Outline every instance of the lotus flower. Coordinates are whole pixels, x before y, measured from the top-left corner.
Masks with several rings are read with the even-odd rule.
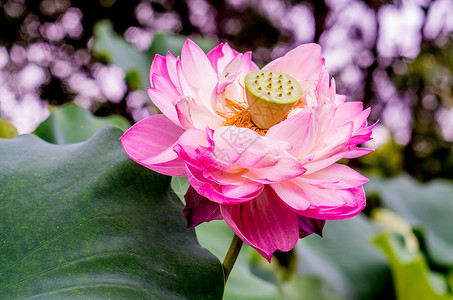
[[[325,220],[343,219],[355,216],[365,207],[365,194],[362,186],[368,179],[346,165],[337,163],[339,159],[359,157],[373,150],[357,147],[370,139],[372,126],[366,126],[370,109],[363,110],[362,102],[345,102],[345,96],[337,95],[334,80],[330,80],[321,53],[321,46],[314,44],[301,45],[268,64],[261,71],[251,59],[251,52],[239,53],[225,43],[217,46],[206,55],[193,41],[187,40],[182,49],[180,58],[169,53],[165,56],[156,56],[151,66],[149,96],[163,114],[153,115],[135,124],[120,139],[128,156],[139,164],[165,175],[187,177],[191,185],[185,196],[186,204],[184,212],[190,227],[216,219],[223,219],[240,239],[257,250],[269,261],[276,250],[290,251],[299,239],[313,233],[321,234]]]

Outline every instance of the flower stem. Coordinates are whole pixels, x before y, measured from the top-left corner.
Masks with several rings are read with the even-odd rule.
[[[230,273],[238,256],[242,246],[243,242],[237,235],[234,235],[234,236],[229,249],[226,255],[222,265],[223,267],[225,284],[225,286],[228,279]]]

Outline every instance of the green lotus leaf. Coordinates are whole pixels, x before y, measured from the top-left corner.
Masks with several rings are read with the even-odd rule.
[[[391,275],[386,259],[382,254],[371,242],[371,238],[378,233],[379,229],[372,224],[365,215],[359,215],[349,219],[334,221],[327,221],[323,233],[323,238],[313,234],[301,240],[297,245],[298,263],[297,270],[300,275],[315,275],[324,279],[342,297],[349,300],[378,299],[392,299],[394,293],[391,282]]]
[[[423,240],[426,245],[426,251],[431,262],[441,267],[453,268],[453,232],[451,229],[451,220],[453,213],[453,203],[452,199],[453,191],[453,182],[448,180],[442,180],[438,179],[424,184],[418,182],[406,175],[387,180],[372,180],[365,186],[368,191],[378,193],[385,207],[395,212],[406,220],[416,231]]]
[[[41,123],[33,133],[49,143],[58,144],[66,144],[82,142],[89,138],[100,129],[108,125],[113,125],[118,127],[124,131],[128,129],[130,124],[123,116],[116,115],[105,117],[98,117],[93,115],[88,111],[81,107],[73,103],[69,103],[62,106],[57,107],[52,110],[50,116],[42,123]]]
[[[6,138],[10,139],[16,137],[18,134],[18,132],[14,125],[12,124],[8,121],[0,118],[0,138]]]
[[[446,278],[443,274],[431,271],[423,255],[419,250],[413,251],[409,251],[402,242],[404,240],[393,234],[388,233],[379,235],[374,238],[375,244],[379,246],[389,259],[391,269],[394,280],[397,299],[402,300],[411,300],[415,299],[432,300],[453,300],[453,296],[449,290],[448,284]]]
[[[0,299],[220,299],[223,293],[223,273],[219,260],[198,244],[194,230],[187,229],[180,201],[169,188],[170,178],[159,175],[131,161],[125,154],[119,141],[122,131],[113,127],[106,127],[85,142],[67,145],[56,145],[47,143],[33,135],[24,135],[10,140],[0,139],[0,210],[1,214],[0,231]]]
[[[232,271],[229,276],[225,291],[224,299],[227,300],[266,300],[277,299],[278,291],[277,283],[265,280],[252,272],[252,261],[256,254],[261,261],[268,265],[264,258],[253,249],[244,243],[242,248]],[[233,233],[223,220],[218,220],[207,223],[202,223],[196,227],[196,231],[198,239],[201,245],[208,249],[221,260],[223,260],[233,238]]]

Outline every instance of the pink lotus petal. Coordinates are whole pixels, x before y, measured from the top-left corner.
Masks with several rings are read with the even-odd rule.
[[[266,259],[270,261],[273,253],[277,250],[284,251],[288,251],[292,249],[297,242],[299,235],[299,225],[297,215],[285,206],[271,188],[265,188],[263,192],[255,199],[244,203],[233,205],[220,205],[221,212],[223,217],[226,222],[238,237],[261,253]]]
[[[345,103],[346,97],[346,95],[344,95],[336,94],[334,99],[334,103],[337,107],[344,103]]]
[[[249,173],[248,171],[243,177],[249,178],[257,182],[266,183],[271,183],[285,181],[299,176],[305,173],[307,171],[302,164],[295,157],[288,153],[284,149],[278,152],[279,156],[275,164],[271,166],[263,167],[260,166],[260,163],[254,166],[249,168]]]
[[[218,115],[213,113],[209,110],[201,103],[195,99],[191,97],[183,97],[176,101],[175,102],[175,106],[178,118],[178,122],[186,129],[194,128],[203,129],[207,127],[212,128],[216,128],[222,125],[223,119]]]
[[[230,172],[220,169],[214,168],[211,168],[204,170],[203,175],[207,180],[212,181],[218,184],[223,185],[242,185],[247,184],[250,180],[243,176],[244,171],[228,171]]]
[[[179,79],[178,70],[178,66],[180,63],[179,59],[175,57],[169,52],[168,52],[166,56],[166,63],[167,69],[168,79],[170,79],[172,83],[175,87],[178,93],[178,94],[182,95],[183,94],[183,90]]]
[[[343,151],[333,154],[330,156],[320,160],[315,159],[309,160],[305,163],[304,162],[304,166],[306,169],[305,175],[311,174],[318,171],[323,169],[333,164],[339,160],[343,158],[345,158],[348,153],[347,150],[343,150]]]
[[[213,202],[197,193],[192,187],[190,187],[184,196],[186,203],[183,213],[186,218],[188,222],[188,227],[194,227],[198,225],[203,222],[209,222],[213,220],[221,220],[222,216],[220,212],[220,207],[218,203]]]
[[[216,88],[217,94],[221,94],[225,91],[226,87],[237,80],[241,83],[244,82],[245,75],[250,72],[258,69],[256,65],[251,61],[251,52],[248,52],[244,54],[239,54],[236,56],[223,67],[222,72],[218,74],[218,82]]]
[[[178,99],[180,100],[176,100],[175,104],[176,114],[177,112],[178,121],[185,130],[189,129],[194,128],[194,125],[192,121],[192,117],[190,109],[190,106],[188,102],[188,98],[182,97]]]
[[[221,204],[235,204],[249,201],[260,195],[263,189],[263,185],[255,182],[249,181],[239,186],[221,185],[207,179],[203,176],[203,172],[193,167],[187,166],[187,177],[192,187],[201,195],[214,202]]]
[[[327,100],[325,103],[325,99],[330,99],[329,76],[327,69],[323,66],[320,71],[318,80],[316,88],[317,97],[318,101],[318,107],[325,105],[323,104],[327,104]],[[330,100],[328,103],[331,103]]]
[[[241,70],[242,62],[242,54],[239,54],[226,65],[223,72],[219,74],[219,80],[217,84],[216,89],[217,94],[220,94],[224,92],[225,88],[236,80],[239,74],[241,74],[242,68]]]
[[[217,158],[211,144],[213,141],[209,139],[209,135],[206,134],[206,131],[210,131],[210,129],[204,130],[194,128],[188,130],[183,134],[182,134],[173,148],[180,158],[184,160],[187,164],[197,168],[214,169],[212,168],[228,169],[230,163]]]
[[[164,78],[170,79],[167,68],[166,58],[160,55],[156,54],[151,66],[150,71],[149,77],[151,81],[155,74],[161,76],[166,77]],[[154,86],[152,82],[151,82],[150,82],[152,89]]]
[[[329,220],[336,220],[350,218],[355,216],[361,212],[366,206],[366,198],[362,185],[357,187],[341,190],[334,190],[320,189],[315,192],[320,198],[318,205],[309,207],[310,208],[303,212],[304,215],[313,218],[317,218]],[[344,205],[322,205],[324,201],[335,196],[337,199],[341,199]]]
[[[316,149],[314,161],[306,164],[307,172],[310,167],[310,173],[324,168],[326,162],[330,162],[332,157],[339,153],[343,153],[349,141],[352,134],[353,124],[351,122],[334,129],[325,135],[321,142],[318,141],[318,146]],[[317,163],[321,163],[318,166]]]
[[[123,147],[127,155],[133,160],[156,172],[171,176],[186,176],[185,171],[184,162],[171,149],[184,130],[177,126],[163,115],[153,115],[135,124],[124,133],[120,139]],[[157,156],[159,159],[155,159]]]
[[[236,172],[230,168],[231,162],[221,157],[216,156],[212,138],[212,130],[208,130],[204,131],[196,129],[189,129],[179,139],[174,148],[179,157],[185,161],[187,165],[189,183],[195,188],[197,192],[215,202],[222,203],[236,203],[252,199],[260,193],[263,187],[260,183],[251,181],[241,176],[240,170]]]
[[[207,57],[201,48],[192,41],[188,39],[184,45],[183,45],[181,53],[181,71],[187,81],[196,91],[198,98],[207,109],[215,113],[212,101],[214,96],[213,92],[218,80],[217,75]]]
[[[301,212],[309,208],[311,204],[309,199],[301,196],[301,189],[294,179],[291,180],[272,184],[270,185],[275,191],[278,196],[290,207],[297,212]]]
[[[238,78],[241,83],[245,81],[244,80],[245,77],[248,73],[259,69],[257,65],[252,61],[252,52],[248,51],[250,52],[245,52],[242,56],[242,61],[240,69],[241,69],[241,73],[239,74]]]
[[[367,129],[365,134],[362,135],[358,134],[351,137],[348,142],[349,145],[356,145],[364,143],[371,140],[371,134],[372,134],[371,130],[369,130]]]
[[[346,102],[338,107],[335,112],[335,124],[343,124],[351,121],[352,117],[354,121],[359,116],[361,116],[360,119],[354,122],[354,129],[356,130],[365,121],[369,114],[369,110],[363,111],[363,102]]]
[[[285,141],[291,143],[292,149],[288,151],[298,158],[304,157],[313,146],[316,140],[317,129],[316,116],[308,111],[302,111],[270,128],[265,136],[274,140]]]
[[[321,47],[316,44],[304,44],[290,51],[282,57],[275,60],[266,65],[263,69],[273,70],[283,72],[288,74],[299,80],[317,80],[319,72],[321,71],[321,67],[324,66],[324,61],[321,57]]]
[[[262,137],[254,131],[246,128],[240,128],[233,126],[224,126],[216,129],[213,136],[213,143],[215,148],[213,155],[227,164],[225,168],[247,168],[248,172],[243,173],[243,177],[262,183],[267,183],[286,180],[296,177],[304,173],[305,169],[301,163],[294,157],[288,153],[278,144],[266,137]]]
[[[333,101],[336,97],[336,86],[335,79],[333,78],[331,78],[331,85],[330,85],[328,98],[333,100],[329,101],[333,104],[335,104],[335,102]],[[327,72],[327,69],[326,70]]]
[[[322,236],[322,231],[325,224],[325,220],[319,219],[315,219],[307,217],[301,215],[297,215],[298,222],[299,226],[299,238],[303,238],[307,236],[312,234],[316,234],[320,236]]]
[[[269,152],[266,144],[259,134],[254,131],[247,128],[241,128],[234,126],[224,126],[216,129],[213,136],[213,144],[215,144],[215,156],[225,162],[230,166],[234,164],[242,168],[252,167],[262,160]]]
[[[198,89],[190,84],[186,78],[184,74],[182,64],[180,60],[179,59],[176,63],[177,80],[174,81],[178,81],[182,91],[181,94],[185,96],[185,97],[194,98],[199,98],[198,93],[199,89]]]
[[[308,184],[309,184],[327,188],[332,187],[336,189],[344,189],[359,186],[364,184],[370,180],[346,165],[340,164],[335,163],[325,168],[313,173],[299,177],[301,178],[298,179]]]
[[[153,86],[158,86],[158,88],[148,88],[147,91],[150,98],[163,114],[165,114],[171,121],[177,125],[180,125],[175,108],[174,103],[172,103],[181,97],[181,96],[174,87],[172,83],[165,78],[161,77],[155,75],[151,80]]]
[[[211,65],[216,73],[218,74],[222,74],[224,72],[225,68],[239,53],[231,48],[227,43],[221,43],[210,51],[207,55],[208,60],[210,61]]]
[[[374,151],[374,149],[371,149],[354,147],[349,150],[350,151],[345,152],[345,155],[342,157],[350,159],[360,157]]]
[[[235,233],[269,260],[275,250],[289,251],[299,239],[313,233],[321,234],[325,220],[349,218],[357,214],[365,207],[365,197],[362,186],[368,179],[345,165],[337,164],[339,159],[359,157],[373,150],[358,147],[358,145],[371,139],[371,131],[375,125],[367,126],[370,109],[364,110],[361,102],[345,102],[345,96],[336,94],[335,80],[330,77],[321,54],[321,47],[314,44],[301,45],[263,68],[290,74],[300,83],[303,91],[299,102],[287,115],[285,120],[271,127],[263,137],[252,129],[251,123],[243,127],[227,126],[239,112],[240,107],[247,107],[244,79],[249,72],[259,69],[251,59],[251,51],[242,54],[234,50],[227,44],[220,44],[206,55],[196,44],[189,40],[183,46],[180,60],[169,53],[164,57],[157,54],[151,66],[149,96],[165,116],[154,116],[138,123],[125,133],[121,139],[127,154],[136,161],[151,169],[168,175],[187,176],[191,186],[186,196],[187,205],[184,211],[190,226],[223,217]]]
[[[289,181],[271,185],[279,196],[288,206],[301,215],[312,218],[330,220],[343,219],[355,216],[365,207],[365,195],[362,186],[344,189],[324,188],[305,183],[300,178],[296,178]]]

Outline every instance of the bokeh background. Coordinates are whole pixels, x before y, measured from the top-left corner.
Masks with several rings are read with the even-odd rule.
[[[379,122],[368,145],[377,151],[360,159],[345,162],[376,178],[376,193],[370,192],[366,212],[370,216],[374,209],[385,206],[402,216],[411,226],[418,222],[434,224],[432,229],[442,238],[441,251],[453,250],[453,237],[449,232],[452,227],[446,216],[436,219],[438,211],[453,211],[451,196],[451,181],[438,181],[453,178],[453,0],[407,0],[395,1],[373,0],[309,0],[305,1],[287,0],[212,0],[165,1],[161,0],[94,0],[90,1],[50,0],[0,0],[0,116],[10,121],[22,133],[30,133],[47,118],[52,107],[72,101],[100,117],[119,113],[133,123],[157,112],[146,95],[149,66],[155,54],[169,50],[176,55],[187,36],[193,39],[207,51],[220,42],[227,42],[239,52],[253,51],[253,60],[262,66],[300,44],[314,42],[322,46],[327,68],[336,81],[338,93],[346,94],[349,101],[363,101],[365,107],[372,107],[369,123]],[[425,248],[426,239],[420,234],[417,242],[430,269],[448,278],[442,289],[450,295],[453,285],[453,256],[447,264],[435,260]],[[391,204],[396,194],[405,202],[400,211]],[[406,179],[379,183],[382,178],[393,178],[402,174],[410,174]],[[382,299],[380,294],[372,292],[373,297],[363,298],[360,293],[349,299]],[[435,210],[426,213],[423,200],[430,201]],[[377,286],[387,298],[394,293]],[[436,181],[429,189],[417,184]],[[281,255],[280,262],[284,265],[289,256]],[[411,198],[420,200],[419,204],[410,204]],[[422,298],[427,299],[452,299],[448,298]]]

